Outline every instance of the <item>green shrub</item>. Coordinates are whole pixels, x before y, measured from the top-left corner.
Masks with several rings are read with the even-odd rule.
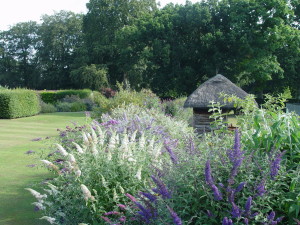
[[[85,103],[81,102],[75,102],[71,103],[67,102],[58,102],[56,106],[58,111],[61,112],[73,112],[84,111],[86,110],[86,106]]]
[[[94,111],[93,116],[96,117],[100,117],[102,113],[105,113],[113,111],[112,110],[121,106],[133,105],[143,107],[150,109],[150,108],[157,107],[160,105],[160,101],[158,97],[153,93],[149,90],[144,89],[139,92],[134,91],[130,90],[126,90],[121,88],[119,92],[117,92],[113,98],[109,98],[109,99],[102,95],[98,95],[95,99],[96,104],[97,106],[92,110]]]
[[[88,89],[85,89],[81,90],[68,90],[50,91],[43,91],[39,93],[42,100],[46,103],[48,103],[55,104],[56,102],[61,100],[67,96],[71,96],[74,95],[79,97],[80,99],[87,98],[92,94],[92,91]]]
[[[58,111],[61,112],[71,112],[71,108],[73,103],[62,102],[58,102],[56,105]]]
[[[42,100],[40,103],[41,109],[41,113],[52,113],[57,112],[57,108],[52,104],[43,102]]]
[[[73,112],[85,111],[87,109],[85,103],[83,102],[73,102],[70,109],[71,109],[72,113]]]
[[[10,119],[13,118],[17,118],[35,115],[39,113],[40,109],[40,107],[39,100],[37,95],[34,91],[23,89],[16,89],[10,90],[6,89],[2,89],[1,91],[0,89],[0,118]]]

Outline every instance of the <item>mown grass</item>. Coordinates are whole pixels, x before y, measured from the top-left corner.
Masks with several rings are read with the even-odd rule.
[[[9,120],[0,120],[0,225],[41,225],[46,223],[38,219],[40,216],[40,212],[34,212],[34,206],[30,204],[34,202],[34,198],[23,188],[31,187],[47,178],[51,177],[47,170],[41,167],[35,167],[31,168],[27,166],[37,162],[33,158],[46,149],[47,143],[58,134],[57,128],[64,128],[74,122],[81,124],[85,124],[85,118],[84,113],[54,113],[52,114],[43,114],[31,117]],[[29,150],[36,151],[32,157],[24,153]],[[32,141],[32,139],[41,137],[45,141]],[[50,139],[45,140],[46,137],[51,137]]]

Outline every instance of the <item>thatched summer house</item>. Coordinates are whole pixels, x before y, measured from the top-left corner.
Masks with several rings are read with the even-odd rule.
[[[219,74],[218,74],[202,84],[189,96],[184,104],[184,107],[193,107],[193,125],[197,132],[200,133],[211,130],[210,125],[211,119],[209,118],[211,114],[208,110],[211,101],[219,102],[223,105],[222,111],[226,113],[234,109],[233,103],[224,103],[223,99],[220,97],[220,93],[223,93],[231,95],[235,95],[240,98],[244,99],[248,94],[225,77]]]

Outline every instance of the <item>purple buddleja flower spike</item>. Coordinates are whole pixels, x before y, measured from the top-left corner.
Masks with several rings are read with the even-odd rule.
[[[245,205],[245,209],[244,213],[247,215],[251,214],[250,213],[250,211],[252,204],[252,197],[251,196],[249,197],[248,198]]]
[[[147,198],[152,202],[155,202],[157,199],[158,198],[150,193],[144,192],[140,192],[140,194]]]
[[[222,194],[214,183],[212,178],[211,171],[210,161],[208,160],[207,160],[205,168],[205,178],[206,182],[210,187],[212,190],[213,191],[215,200],[221,200],[223,199]]]
[[[268,222],[269,221],[273,221],[275,217],[275,213],[273,210],[267,217]]]
[[[273,210],[267,217],[267,222],[268,220],[267,224],[274,225],[279,224],[282,220],[284,218],[283,216],[278,218],[275,220],[275,213]]]
[[[232,203],[232,209],[231,213],[234,219],[235,218],[239,218],[241,216],[241,212],[242,212],[239,208],[235,203]]]
[[[173,220],[173,223],[176,225],[182,225],[182,221],[181,220],[174,210],[172,209],[168,206],[167,207]]]
[[[244,218],[244,224],[248,225],[249,223],[249,222],[248,218]]]
[[[163,199],[167,199],[171,198],[171,194],[170,193],[167,189],[165,185],[164,185],[162,181],[152,175],[151,176],[151,177],[154,182],[157,186],[157,188],[153,189],[154,192],[161,195]]]
[[[143,220],[147,223],[151,223],[150,222],[151,219],[155,219],[155,218],[150,209],[145,208],[144,206],[137,202],[135,202],[136,206],[142,211],[139,211],[137,212],[142,219]]]
[[[244,158],[244,154],[241,150],[240,145],[240,139],[238,129],[236,129],[235,134],[235,139],[234,148],[227,151],[227,155],[232,165],[232,167],[229,179],[228,180],[228,184],[230,185],[234,184],[234,177],[237,175],[239,167],[240,167],[242,163]]]
[[[244,187],[246,183],[247,182],[241,182],[235,190],[235,193],[240,192]]]
[[[218,183],[219,187],[224,188],[225,188],[224,184],[222,183]]]
[[[170,145],[167,141],[164,141],[164,146],[168,153],[169,153],[171,160],[174,164],[178,164],[178,159],[174,152],[173,151]]]
[[[278,174],[280,168],[280,164],[282,160],[282,157],[285,153],[285,151],[281,153],[278,153],[274,159],[274,160],[271,161],[270,168],[270,176],[273,181],[275,178]]]
[[[232,220],[227,218],[228,217],[224,217],[222,221],[222,225],[233,225],[233,224]]]
[[[211,187],[212,191],[213,191],[215,200],[222,200],[223,199],[222,194],[217,187],[213,184]]]
[[[137,199],[131,195],[127,193],[125,195],[133,202],[137,202]]]
[[[226,190],[227,196],[228,198],[228,202],[232,204],[233,203],[234,203],[235,192],[231,187],[227,187]]]
[[[116,211],[111,211],[103,214],[105,215],[103,216],[114,215],[119,215],[120,213]]]
[[[240,138],[238,129],[235,129],[235,140],[234,149],[240,149],[241,145],[240,144]]]
[[[263,179],[256,188],[257,194],[257,195],[261,197],[262,196],[266,193],[265,186],[265,182]]]
[[[205,168],[205,179],[207,184],[211,186],[214,183],[212,178],[211,171],[210,160],[207,160]]]

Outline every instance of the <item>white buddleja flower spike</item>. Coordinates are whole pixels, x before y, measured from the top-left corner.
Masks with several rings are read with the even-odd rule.
[[[78,153],[83,154],[84,152],[80,145],[74,142],[72,142],[75,146],[76,148]]]
[[[135,178],[138,178],[136,179],[141,180],[141,177],[142,167],[139,167],[137,172],[135,176]]]
[[[124,194],[125,192],[125,191],[121,185],[119,187],[121,193]]]
[[[144,134],[142,134],[139,140],[139,148],[142,149],[145,147],[145,139]]]
[[[126,154],[128,151],[128,146],[129,142],[128,137],[126,133],[125,132],[122,140],[121,150],[122,149]]]
[[[42,195],[42,194],[30,188],[25,188],[25,190],[28,190],[36,199],[40,201],[41,200],[47,198],[47,195],[46,194]]]
[[[148,146],[150,151],[152,151],[154,146],[154,141],[155,143],[154,136],[150,141]]]
[[[75,176],[78,177],[80,177],[82,172],[80,171],[82,170],[78,169],[75,171]]]
[[[98,154],[97,145],[94,143],[92,143],[92,147],[91,150],[93,155],[96,156]]]
[[[157,145],[153,148],[153,154],[155,159],[157,159],[161,153],[161,148],[163,147],[159,144]]]
[[[52,193],[51,194],[55,195],[59,193],[58,188],[54,185],[50,183],[47,183],[47,186],[52,190],[48,190]]]
[[[131,143],[134,143],[136,138],[137,130],[135,130],[132,134],[130,140]]]
[[[91,193],[87,187],[83,184],[81,184],[81,188],[83,195],[83,196],[85,200],[86,201],[90,200],[94,201],[95,199],[91,194]]]
[[[116,203],[117,202],[119,197],[117,193],[115,188],[113,188],[113,199]]]
[[[108,186],[108,184],[103,175],[101,173],[101,180],[102,184],[106,189]]]
[[[69,154],[68,161],[72,164],[76,164],[76,160],[73,154]]]
[[[109,150],[113,150],[115,148],[116,144],[116,140],[115,137],[116,139],[115,133],[113,133],[110,138],[109,142],[108,147]]]
[[[137,161],[133,158],[131,157],[127,159],[129,160],[127,161],[131,162],[135,162]]]
[[[90,134],[88,133],[86,133],[86,135],[88,139],[89,143],[92,142],[93,142],[93,140]]]
[[[45,216],[44,216],[39,219],[44,220],[45,220],[49,222],[51,224],[56,224],[55,220],[57,219],[51,217]]]
[[[89,141],[87,136],[85,132],[83,132],[82,135],[84,144],[87,145],[89,145]]]
[[[93,128],[92,126],[91,128],[91,132],[93,141],[96,145],[98,142],[98,138],[96,133]]]
[[[112,159],[112,155],[110,151],[111,150],[108,150],[107,155],[107,160],[110,161]]]
[[[57,147],[59,152],[61,155],[66,157],[68,154],[68,153],[60,144],[56,144]]]
[[[47,208],[40,202],[34,202],[31,204],[38,208],[38,210],[44,210]]]
[[[47,160],[41,160],[41,162],[42,162],[49,168],[51,168],[55,170],[55,171],[59,171],[59,168],[51,162]]]
[[[119,134],[116,134],[115,137],[115,141],[117,145],[119,145],[120,139]]]
[[[98,125],[96,125],[96,128],[99,135],[98,139],[99,138],[98,144],[99,142],[100,146],[103,146],[105,139],[104,134],[106,133],[104,132],[103,132],[100,126]]]

